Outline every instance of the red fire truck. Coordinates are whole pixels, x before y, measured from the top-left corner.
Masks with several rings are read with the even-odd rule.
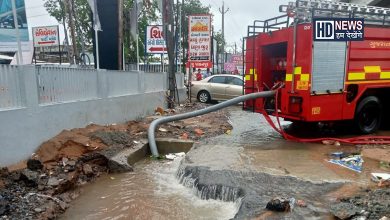
[[[259,112],[267,111],[291,121],[310,122],[321,122],[325,123],[349,120],[354,122],[359,131],[366,134],[375,132],[390,113],[390,9],[329,1],[307,0],[298,0],[280,8],[280,12],[287,12],[284,15],[263,21],[254,21],[253,25],[248,26],[248,35],[244,41],[244,59],[245,79],[244,93],[249,94],[254,92],[270,90],[278,85],[282,85],[279,90],[277,99],[260,99],[244,102],[244,108]],[[364,36],[364,41],[313,41],[313,18],[364,18],[365,27]]]

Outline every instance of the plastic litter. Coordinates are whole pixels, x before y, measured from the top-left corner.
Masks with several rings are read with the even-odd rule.
[[[390,180],[390,174],[386,173],[371,173],[371,177],[372,181],[377,182],[377,183],[381,181],[386,181]]]
[[[159,128],[159,131],[162,132],[168,132],[168,130],[164,128]]]
[[[185,153],[184,152],[180,152],[180,153],[167,154],[165,157],[166,159],[171,160],[175,160],[177,158],[184,157],[185,155]]]
[[[331,156],[336,158],[340,159],[347,156],[344,152],[335,152],[331,154]]]
[[[361,172],[362,172],[364,159],[362,159],[361,155],[349,155],[351,156],[342,157],[339,159],[330,159],[328,162],[335,164],[360,173]],[[335,152],[338,154],[341,152]]]

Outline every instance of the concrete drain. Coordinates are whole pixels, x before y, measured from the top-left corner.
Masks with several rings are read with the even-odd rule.
[[[188,140],[184,140],[168,138],[157,138],[156,141],[159,152],[162,155],[166,155],[172,153],[178,153],[183,152],[187,153],[193,146],[195,142]],[[145,141],[141,141],[135,148],[131,149],[131,152],[128,152],[127,162],[129,165],[133,165],[138,162],[142,160],[146,157],[151,155],[149,144]]]

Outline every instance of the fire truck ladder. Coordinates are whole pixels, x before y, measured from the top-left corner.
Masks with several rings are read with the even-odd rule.
[[[330,0],[298,0],[295,2],[289,2],[289,4],[280,6],[279,11],[282,12],[286,12],[291,15],[298,19],[298,23],[304,23],[311,22],[313,18],[322,18],[326,17],[331,18],[365,18],[365,24],[385,26],[390,26],[390,8],[377,7],[373,6],[361,5],[349,3],[329,1]]]
[[[258,88],[256,85],[255,79],[253,76],[251,84],[247,84],[245,80],[245,76],[247,73],[247,67],[251,67],[253,70],[252,74],[254,75],[257,74],[256,68],[256,64],[255,55],[257,47],[256,42],[256,36],[262,33],[266,33],[288,27],[289,26],[290,18],[286,15],[282,15],[262,21],[263,20],[255,20],[252,25],[247,26],[247,36],[243,40],[243,71],[244,69],[243,80],[244,84],[243,89],[243,93],[244,95],[247,88],[253,92],[258,92]],[[243,102],[243,110],[250,110],[255,112],[256,103],[256,99],[254,99],[252,105],[253,103],[252,109],[246,108]],[[248,60],[246,57],[247,53],[252,53],[252,58]],[[250,49],[247,48],[247,42],[251,43]]]

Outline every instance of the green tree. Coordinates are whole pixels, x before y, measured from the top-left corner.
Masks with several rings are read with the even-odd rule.
[[[46,0],[44,5],[49,14],[57,20],[61,24],[65,24],[69,29],[69,18],[64,8],[65,8],[64,1],[72,1],[74,6],[72,9],[74,14],[77,19],[75,19],[76,33],[76,43],[80,51],[85,44],[88,49],[92,42],[92,27],[91,12],[87,0]],[[138,39],[139,43],[139,49],[141,60],[145,60],[145,39],[146,35],[145,33],[147,25],[161,23],[161,19],[157,4],[157,1],[149,0],[143,0],[141,6],[138,21],[138,27],[139,35]],[[188,48],[188,15],[197,14],[210,14],[210,6],[205,6],[198,0],[184,0],[184,6],[180,2],[182,17],[182,26],[183,30],[182,35],[182,47],[186,52]],[[124,26],[123,24],[124,32],[124,38],[125,58],[127,62],[136,62],[136,41],[130,37],[129,28],[129,14],[135,0],[123,0],[123,12]],[[185,56],[182,63],[187,63],[187,57]],[[177,13],[175,10],[175,14],[177,17]]]
[[[223,45],[226,44],[225,39],[223,37],[222,32],[216,32],[213,37],[217,42],[217,53],[219,54],[223,53]]]
[[[91,10],[88,4],[87,0],[46,0],[44,5],[49,14],[57,20],[61,24],[65,24],[69,30],[69,17],[65,10],[65,6],[64,1],[72,1],[74,6],[72,9],[75,16],[76,40],[78,49],[80,50],[84,47],[91,49],[93,33],[93,28],[91,16]],[[157,10],[157,2],[152,2],[149,0],[144,0],[141,5],[139,19],[139,39],[140,56],[144,57],[145,30],[147,25],[158,20]],[[124,32],[124,38],[125,56],[127,61],[135,61],[136,59],[135,40],[130,39],[129,28],[129,14],[135,0],[123,0],[123,16],[124,26],[123,24]]]
[[[140,60],[146,63],[145,57],[147,58],[145,53],[146,29],[147,25],[154,24],[158,22],[160,18],[158,14],[158,9],[157,2],[154,1],[152,2],[148,0],[144,0],[140,6],[138,20],[138,40]],[[125,39],[124,43],[125,47],[125,56],[126,62],[131,63],[136,63],[136,43],[135,39],[132,39],[130,35],[129,25],[130,19],[129,15],[132,8],[134,0],[124,0],[124,26],[125,32],[124,30]]]
[[[64,1],[68,1],[68,2],[72,3],[73,7],[70,6],[70,10],[72,10],[74,17],[76,33],[76,40],[77,46],[80,50],[83,46],[87,45],[91,45],[92,41],[92,24],[90,14],[90,9],[87,0],[45,0],[44,6],[50,15],[56,19],[59,23],[64,25],[65,20],[65,25],[69,28],[69,17],[65,9]]]

